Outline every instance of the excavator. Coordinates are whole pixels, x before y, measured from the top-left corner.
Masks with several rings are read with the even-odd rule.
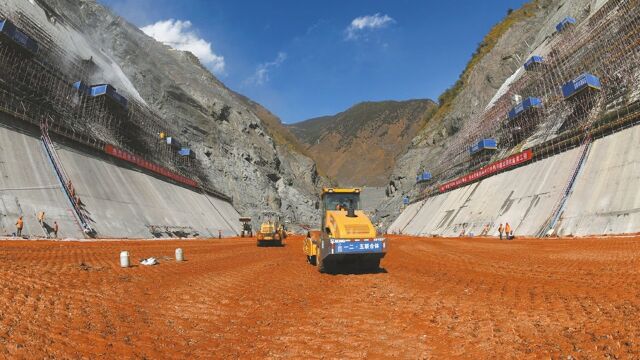
[[[268,245],[283,246],[283,241],[287,235],[285,227],[281,222],[279,216],[275,213],[271,213],[267,212],[262,215],[265,220],[261,225],[259,230],[256,234],[257,242],[257,246],[270,246]]]
[[[360,188],[322,188],[321,200],[318,205],[321,209],[321,230],[309,231],[303,243],[303,250],[309,263],[316,266],[320,272],[333,273],[340,271],[345,267],[356,265],[359,269],[367,271],[374,271],[379,269],[381,259],[385,256],[387,249],[387,239],[378,235],[375,227],[360,206]]]

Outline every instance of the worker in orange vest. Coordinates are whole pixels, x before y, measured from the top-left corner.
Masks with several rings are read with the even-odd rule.
[[[510,224],[508,223],[506,223],[505,228],[505,232],[507,240],[508,240],[512,239],[511,228]]]
[[[500,240],[502,240],[504,228],[503,229],[503,225],[501,222],[498,229],[499,232]]]
[[[23,218],[24,217],[20,216],[17,221],[16,224],[16,233],[17,237],[21,237],[22,235],[23,226],[24,226]]]

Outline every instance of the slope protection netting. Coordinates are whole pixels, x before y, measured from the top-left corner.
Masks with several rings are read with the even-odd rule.
[[[189,144],[168,143],[160,134],[175,138],[182,130],[147,106],[126,78],[118,80],[127,96],[122,102],[114,101],[119,94],[98,96],[74,87],[74,83],[81,81],[85,84],[98,81],[108,82],[108,77],[123,78],[120,68],[114,76],[113,61],[100,50],[91,48],[81,32],[62,16],[46,9],[27,4],[4,2],[0,5],[0,19],[8,19],[21,33],[38,43],[35,49],[26,49],[4,32],[0,35],[0,110],[36,125],[46,123],[52,132],[72,139],[100,150],[108,143],[187,177],[197,179],[208,191],[217,192],[209,186],[209,180],[199,160],[194,157],[191,149],[188,157],[179,153],[180,148]],[[105,63],[111,63],[108,70],[103,67]]]
[[[579,23],[565,27],[562,31],[556,31],[537,49],[541,52],[530,54],[540,56],[543,60],[514,74],[515,79],[506,86],[479,117],[468,122],[451,141],[437,164],[428,170],[433,174],[433,180],[420,186],[420,199],[437,192],[439,186],[451,179],[479,168],[489,163],[526,149],[532,149],[536,157],[560,153],[580,145],[593,132],[607,127],[607,131],[637,123],[640,113],[639,93],[640,75],[640,0],[609,0],[605,5]],[[563,94],[563,85],[586,73],[593,75],[599,80],[599,88],[589,87],[568,97]],[[499,150],[479,156],[470,153],[469,148],[485,137],[497,139]],[[540,99],[541,105],[532,107],[512,117],[508,114],[520,100],[530,98]]]

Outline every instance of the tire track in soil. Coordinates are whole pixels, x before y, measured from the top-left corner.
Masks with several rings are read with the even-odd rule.
[[[0,242],[0,357],[23,358],[165,357],[226,358],[342,358],[519,357],[640,358],[640,299],[640,238],[627,238],[499,241],[492,239],[437,239],[392,237],[390,251],[382,264],[387,273],[340,275],[319,274],[303,257],[300,238],[290,238],[284,248],[257,248],[253,239],[71,243],[63,242]],[[159,256],[160,266],[119,269],[118,252],[129,250],[134,264],[142,257]],[[187,261],[180,264],[172,260],[174,248],[183,247]]]

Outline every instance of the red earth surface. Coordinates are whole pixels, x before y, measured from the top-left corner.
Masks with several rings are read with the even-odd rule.
[[[252,239],[74,242],[28,241],[0,241],[0,358],[468,358],[640,358],[640,237],[625,237],[503,241],[481,238],[453,239],[394,236],[379,273],[323,275],[304,260],[301,237],[288,238],[285,247],[258,248]],[[119,268],[119,252],[129,250],[134,267]],[[137,266],[139,258],[157,257],[161,264],[154,266]],[[177,246],[184,250],[186,261],[178,264],[172,257]]]

